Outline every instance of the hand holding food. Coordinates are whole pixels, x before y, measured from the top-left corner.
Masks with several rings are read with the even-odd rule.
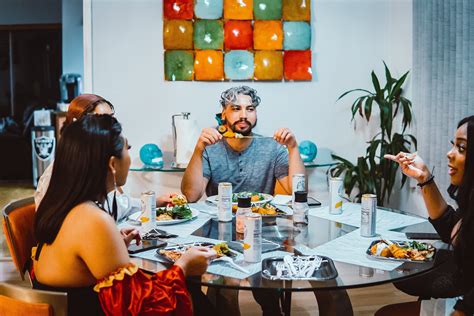
[[[166,207],[157,208],[156,213],[156,217],[157,221],[163,221],[179,219],[188,219],[192,218],[192,211],[187,203],[186,197],[181,194],[176,194],[171,197],[169,202]]]
[[[204,150],[205,146],[212,145],[216,143],[224,137],[214,128],[204,128],[201,133],[198,140],[196,147],[200,149],[200,150]]]
[[[216,257],[216,253],[214,249],[212,249],[205,247],[192,247],[182,254],[175,264],[181,267],[186,277],[187,276],[192,276],[201,275],[206,272],[210,260]]]
[[[422,159],[415,153],[408,153],[400,152],[396,155],[392,155],[388,154],[384,155],[384,158],[389,159],[396,162],[400,165],[402,172],[407,176],[415,179],[420,183],[425,181],[430,177],[430,173],[426,165]]]
[[[288,147],[289,148],[293,148],[297,147],[297,144],[295,136],[292,132],[292,131],[287,128],[280,128],[274,132],[274,139],[279,143]]]

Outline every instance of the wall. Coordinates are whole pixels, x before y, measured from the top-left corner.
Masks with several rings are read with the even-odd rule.
[[[299,140],[308,139],[315,141],[319,147],[326,147],[347,158],[354,159],[365,152],[365,141],[374,133],[366,129],[366,123],[356,120],[357,131],[351,121],[350,108],[352,97],[336,103],[338,96],[345,91],[354,88],[371,88],[370,72],[374,70],[384,79],[382,59],[388,64],[394,76],[399,76],[411,68],[412,56],[412,0],[391,1],[387,0],[312,0],[312,41],[314,78],[312,82],[294,83],[245,83],[257,89],[262,99],[259,114],[258,132],[270,136],[277,127],[286,126],[294,131]],[[91,39],[91,47],[85,47],[92,51],[91,76],[92,91],[110,99],[116,107],[118,117],[124,126],[126,136],[134,147],[131,152],[134,166],[141,165],[137,156],[140,147],[145,143],[154,142],[167,151],[172,151],[171,134],[171,114],[183,111],[190,111],[201,127],[215,125],[214,114],[220,110],[217,101],[221,91],[239,83],[165,82],[163,76],[162,17],[161,1],[149,0],[128,1],[124,0],[99,0],[91,2],[91,33],[84,35]],[[134,172],[129,179],[130,190],[135,194],[145,189],[179,188],[180,174],[144,173]],[[324,170],[311,170],[310,185],[315,197],[325,199],[327,189],[324,180]]]
[[[62,26],[63,34],[62,32],[63,51],[62,49],[63,57],[63,73],[77,73],[84,77],[83,46],[83,0],[62,0]]]
[[[0,25],[27,24],[50,24],[61,23],[61,0],[0,0]]]

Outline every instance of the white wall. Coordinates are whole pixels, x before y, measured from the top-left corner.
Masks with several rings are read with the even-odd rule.
[[[29,24],[50,24],[61,23],[61,0],[0,0],[0,25]]]
[[[367,140],[372,134],[364,128],[366,122],[357,122],[357,132],[351,123],[350,105],[354,99],[350,97],[336,103],[338,96],[346,90],[354,88],[371,88],[370,72],[374,70],[384,79],[382,59],[386,61],[395,77],[412,68],[412,0],[312,0],[312,41],[314,78],[312,82],[286,83],[274,83],[252,82],[244,83],[257,89],[262,99],[259,109],[258,133],[269,135],[278,127],[287,126],[295,132],[299,140],[308,139],[315,141],[319,147],[329,147],[342,156],[352,159],[364,154]],[[162,20],[162,1],[150,0],[94,0],[91,6],[91,30],[92,69],[92,81],[93,92],[104,96],[114,103],[119,118],[132,145],[133,164],[139,165],[138,150],[146,142],[155,142],[164,150],[171,151],[171,114],[183,111],[190,111],[201,127],[215,125],[214,114],[220,110],[217,101],[222,90],[239,83],[179,82],[165,82],[163,71]],[[132,173],[129,179],[133,192],[137,193],[146,186],[157,189],[179,186],[180,175]],[[312,170],[310,184],[315,197],[324,199],[324,172]]]
[[[83,77],[84,64],[83,59],[84,59],[83,38],[83,0],[62,0],[62,43],[63,47],[62,51],[63,55],[63,73],[74,73],[79,74]]]

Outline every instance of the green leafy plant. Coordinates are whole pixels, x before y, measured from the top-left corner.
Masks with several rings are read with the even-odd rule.
[[[331,169],[331,175],[336,177],[343,176],[345,191],[349,196],[353,195],[353,200],[360,201],[362,194],[369,193],[377,194],[378,206],[383,206],[385,201],[389,202],[397,174],[398,164],[382,157],[386,154],[395,154],[401,151],[409,152],[413,145],[416,151],[417,141],[413,135],[406,133],[406,129],[411,123],[413,118],[411,101],[403,96],[403,91],[402,87],[408,75],[409,71],[398,79],[393,78],[387,66],[384,61],[386,84],[382,87],[379,80],[373,70],[371,75],[374,92],[363,89],[355,89],[347,91],[339,97],[338,101],[349,94],[357,92],[366,93],[356,98],[351,107],[353,121],[358,114],[369,122],[374,115],[372,110],[374,105],[378,106],[380,118],[380,130],[368,143],[365,155],[358,157],[356,163],[352,163],[348,160],[336,155],[332,157],[340,163]],[[401,128],[394,128],[394,123],[400,116],[401,122]],[[402,177],[401,188],[405,184],[407,177]],[[358,194],[351,194],[357,189]]]

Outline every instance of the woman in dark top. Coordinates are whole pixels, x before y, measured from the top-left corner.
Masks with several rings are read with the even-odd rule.
[[[449,173],[451,184],[447,192],[456,200],[459,208],[456,210],[447,204],[434,181],[434,177],[420,157],[415,154],[400,153],[395,156],[386,154],[385,158],[391,159],[399,163],[404,174],[417,180],[423,196],[429,215],[429,220],[443,240],[453,246],[454,251],[452,257],[437,267],[433,272],[405,281],[400,282],[394,285],[408,294],[419,296],[423,298],[445,298],[462,296],[462,299],[458,300],[451,315],[472,315],[474,311],[474,116],[469,116],[459,122],[451,150],[447,153]]]
[[[131,263],[124,240],[119,232],[111,215],[102,207],[109,191],[125,184],[130,164],[129,148],[127,140],[122,134],[122,129],[116,119],[109,115],[87,115],[66,127],[59,142],[49,187],[36,213],[34,228],[38,247],[32,251],[33,257],[33,280],[35,288],[68,292],[68,315],[137,315],[141,314],[154,315],[192,315],[193,311],[191,299],[185,284],[185,276],[200,275],[206,271],[208,260],[215,256],[215,252],[205,248],[191,248],[181,256],[171,268],[148,276]]]

